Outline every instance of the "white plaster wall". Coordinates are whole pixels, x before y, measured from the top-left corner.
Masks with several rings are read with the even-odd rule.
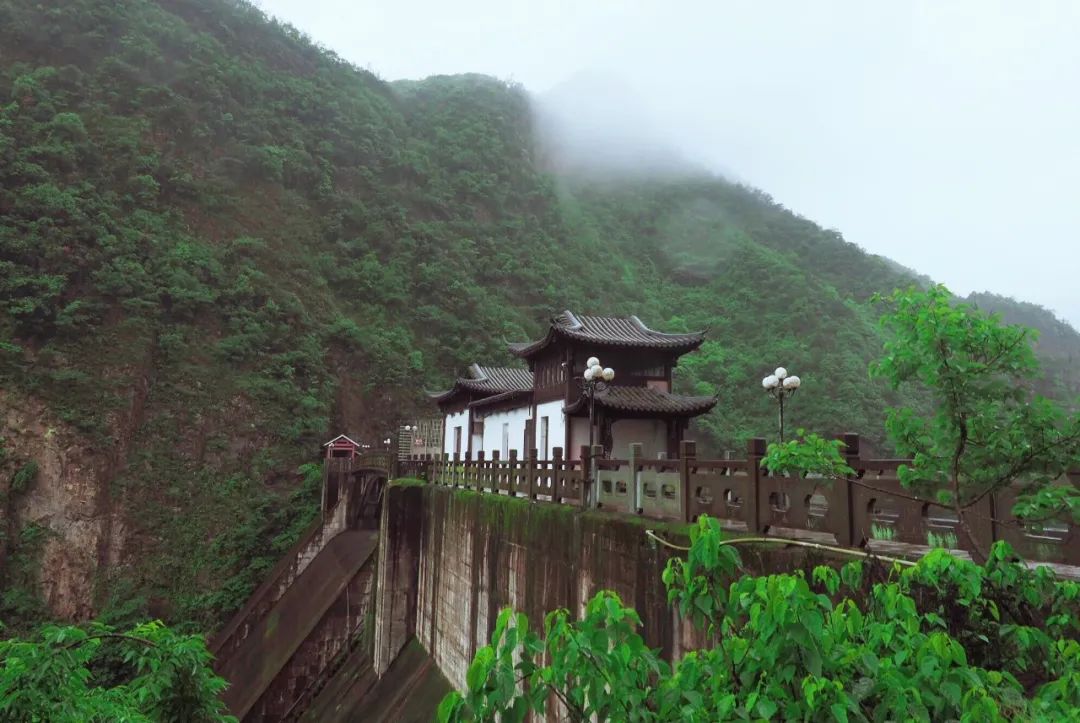
[[[516,450],[519,458],[524,458],[528,452],[523,448],[526,423],[531,415],[531,405],[528,405],[486,415],[483,420],[483,434],[480,449],[484,451],[486,458],[490,459],[493,452],[498,451],[502,456],[503,424],[509,424],[509,450]]]
[[[580,459],[580,448],[589,444],[589,426],[587,418],[578,418],[572,417],[567,420],[571,425],[571,442],[570,459]]]
[[[538,449],[538,453],[542,459],[551,459],[553,447],[565,447],[565,422],[562,410],[564,404],[562,399],[538,404],[536,410],[536,442]],[[541,443],[540,430],[540,420],[546,416],[549,420],[548,443],[546,449],[539,449]],[[569,452],[564,449],[564,456]]]
[[[446,415],[444,426],[445,432],[443,452],[448,455],[453,455],[454,449],[455,427],[460,426],[462,430],[461,435],[461,454],[464,455],[468,448],[468,410],[460,412]]]
[[[667,453],[667,428],[664,420],[648,419],[625,419],[614,422],[612,426],[613,449],[612,456],[618,459],[626,459],[629,455],[629,445],[633,443],[641,443],[643,447],[642,456],[646,458],[655,459],[659,453]]]

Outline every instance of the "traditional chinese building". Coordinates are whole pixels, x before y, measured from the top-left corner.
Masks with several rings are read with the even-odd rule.
[[[361,449],[361,445],[357,442],[346,435],[342,434],[323,444],[324,455],[327,459],[336,458],[340,458],[353,459],[358,455]]]
[[[642,443],[645,457],[674,457],[691,418],[709,412],[717,398],[681,395],[672,393],[672,372],[681,356],[698,348],[705,339],[702,332],[672,334],[652,330],[636,317],[605,317],[578,315],[566,310],[553,318],[545,335],[538,340],[508,345],[511,353],[523,360],[527,367],[490,367],[473,364],[466,377],[458,378],[451,389],[432,395],[444,417],[443,451],[449,455],[499,452],[504,459],[514,449],[521,458],[531,449],[537,449],[540,458],[549,460],[555,447],[562,447],[572,460],[589,440],[589,411],[582,380],[588,358],[594,356],[616,371],[613,381],[595,396],[596,440],[610,456],[626,456],[630,443]]]

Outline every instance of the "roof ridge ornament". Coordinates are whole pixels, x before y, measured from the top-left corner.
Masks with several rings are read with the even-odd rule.
[[[471,373],[475,375],[475,381],[483,381],[488,379],[487,375],[479,364],[474,362],[474,363],[470,365],[469,370]]]
[[[567,309],[563,313],[571,322],[568,328],[572,330],[576,330],[580,329],[584,327],[584,325],[573,312]]]

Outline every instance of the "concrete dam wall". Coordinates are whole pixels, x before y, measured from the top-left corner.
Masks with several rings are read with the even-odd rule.
[[[601,589],[613,590],[642,616],[644,640],[671,657],[695,642],[695,631],[681,622],[668,606],[661,574],[672,551],[649,540],[643,531],[658,524],[652,520],[629,518],[509,497],[433,486],[390,486],[383,508],[376,607],[374,662],[378,674],[388,669],[406,642],[414,635],[452,685],[464,690],[466,672],[477,648],[489,642],[499,610],[508,605],[527,614],[533,626],[541,626],[545,613],[561,607],[581,615],[588,600]]]
[[[242,620],[224,631],[218,648],[229,654],[218,666],[234,686],[225,694],[231,709],[245,721],[414,721],[431,720],[441,698],[452,688],[465,690],[467,669],[479,647],[488,643],[500,610],[507,606],[527,614],[537,630],[550,610],[564,608],[580,616],[590,598],[602,589],[613,590],[640,614],[644,640],[671,660],[703,642],[699,632],[668,607],[662,573],[670,556],[679,553],[646,537],[650,527],[682,539],[685,525],[498,494],[407,481],[387,486],[382,493],[377,531],[339,523],[329,514],[325,523],[337,534],[315,535],[297,545],[292,561],[277,571],[278,581],[261,592],[274,601],[254,604],[237,616]],[[745,566],[758,572],[805,567],[827,560],[805,552],[743,547]]]

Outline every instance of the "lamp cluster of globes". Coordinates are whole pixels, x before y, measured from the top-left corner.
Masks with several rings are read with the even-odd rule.
[[[584,376],[585,381],[600,381],[611,382],[615,375],[614,369],[607,367],[601,367],[598,357],[590,357],[587,361]]]
[[[800,377],[793,375],[789,376],[787,370],[783,367],[778,367],[773,373],[762,380],[762,386],[768,392],[773,393],[779,390],[785,391],[792,393],[798,389],[801,383]]]

